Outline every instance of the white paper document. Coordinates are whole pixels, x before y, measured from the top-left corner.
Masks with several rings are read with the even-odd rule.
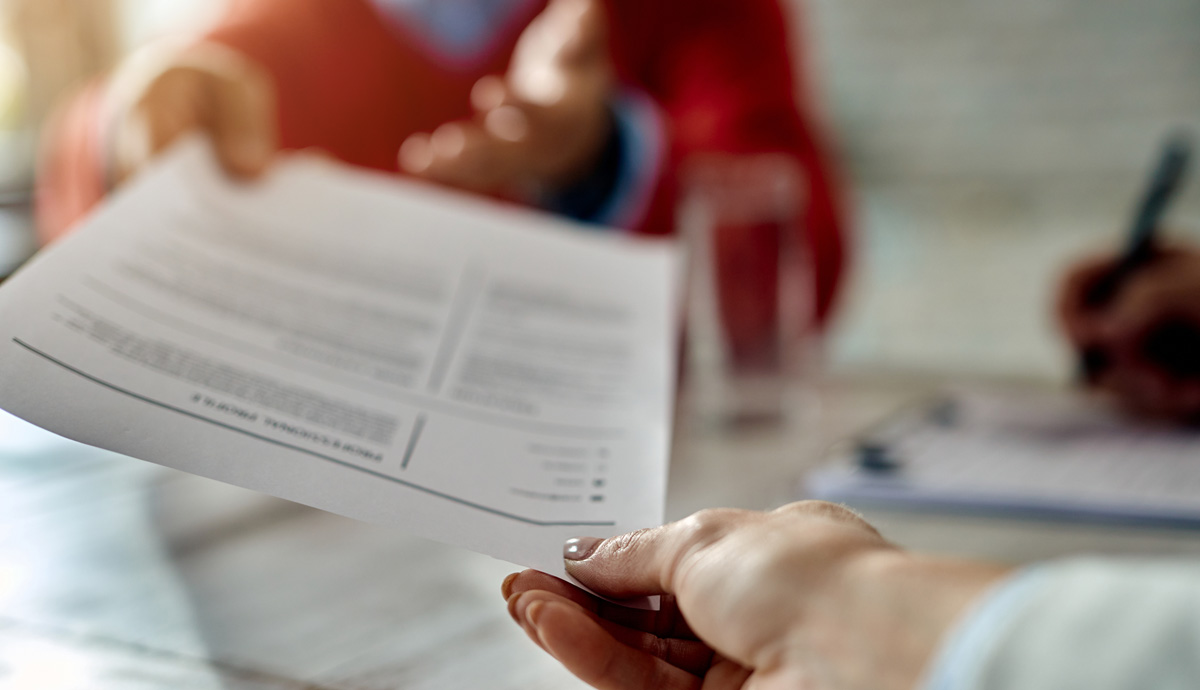
[[[1200,430],[1141,423],[1078,393],[1005,389],[959,390],[889,420],[848,446],[837,463],[809,477],[807,489],[815,497],[852,503],[933,508],[1083,520],[1200,528]]]
[[[572,536],[606,536],[662,523],[675,367],[678,261],[674,245],[590,231],[529,211],[307,158],[282,161],[264,181],[242,186],[220,174],[205,144],[194,140],[179,146],[63,241],[42,253],[0,289],[0,408],[75,440],[371,522],[383,523],[530,567],[561,574],[561,542]]]

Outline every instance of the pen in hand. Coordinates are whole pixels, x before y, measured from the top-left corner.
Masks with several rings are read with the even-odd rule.
[[[1125,250],[1111,270],[1093,283],[1084,295],[1084,306],[1093,311],[1101,311],[1109,305],[1130,276],[1154,259],[1158,249],[1157,236],[1164,213],[1171,199],[1181,187],[1190,162],[1192,147],[1190,138],[1178,132],[1167,140],[1133,220]],[[1148,336],[1145,346],[1146,354],[1168,372],[1200,376],[1200,332],[1189,324],[1164,324]],[[1087,346],[1080,353],[1079,368],[1083,381],[1095,382],[1110,366],[1110,357],[1103,347]]]

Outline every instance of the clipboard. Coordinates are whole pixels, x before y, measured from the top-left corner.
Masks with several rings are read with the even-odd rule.
[[[1104,404],[1072,391],[1044,391],[1024,389],[964,389],[951,391],[908,408],[833,451],[831,463],[806,478],[804,491],[807,496],[856,506],[1194,529],[1200,528],[1200,430],[1160,425],[1129,419]]]

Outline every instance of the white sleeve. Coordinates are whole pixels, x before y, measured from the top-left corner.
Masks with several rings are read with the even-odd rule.
[[[925,690],[1131,690],[1200,689],[1200,561],[1144,562],[1088,559],[1039,565],[1020,572],[989,592],[946,639],[923,684]]]

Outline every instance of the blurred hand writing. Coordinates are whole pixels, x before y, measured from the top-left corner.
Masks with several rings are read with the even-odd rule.
[[[1186,247],[1163,250],[1153,261],[1129,275],[1110,302],[1103,305],[1089,305],[1087,296],[1092,287],[1116,266],[1117,256],[1101,256],[1080,262],[1068,272],[1059,291],[1058,316],[1062,328],[1073,346],[1102,360],[1090,383],[1139,413],[1191,421],[1200,416],[1200,252]]]

